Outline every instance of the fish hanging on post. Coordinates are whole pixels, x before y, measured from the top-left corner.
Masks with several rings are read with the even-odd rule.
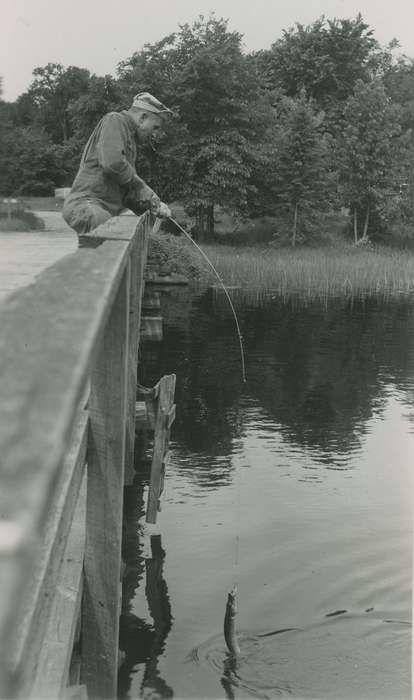
[[[240,655],[240,649],[237,638],[235,620],[237,613],[237,605],[236,601],[237,593],[237,586],[234,586],[232,590],[228,594],[224,622],[224,635],[227,647],[230,653],[235,657]]]

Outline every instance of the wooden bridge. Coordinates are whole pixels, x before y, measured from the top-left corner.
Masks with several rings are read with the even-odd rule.
[[[116,217],[87,236],[90,247],[77,249],[73,237],[67,235],[53,265],[53,251],[26,250],[24,233],[21,240],[26,262],[15,250],[12,236],[1,241],[16,257],[16,274],[1,274],[0,297],[0,697],[63,697],[116,698],[119,629],[123,488],[133,474],[138,350],[148,237],[154,222],[148,213],[138,220],[128,217]],[[174,374],[145,398],[152,412],[159,438],[154,445],[152,482],[147,520],[155,519],[168,433],[173,417]],[[33,280],[34,275],[46,266],[45,270]]]

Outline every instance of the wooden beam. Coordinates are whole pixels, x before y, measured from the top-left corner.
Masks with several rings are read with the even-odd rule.
[[[128,259],[129,243],[109,241],[96,250],[80,251],[61,260],[41,275],[36,283],[18,292],[3,303],[0,309],[0,320],[3,342],[0,348],[0,450],[2,461],[2,488],[0,492],[0,508],[3,517],[15,518],[16,509],[23,514],[22,520],[26,520],[29,511],[39,518],[39,509],[34,507],[35,503],[47,503],[48,492],[44,482],[53,479],[67,446],[81,393],[84,389],[96,342],[103,327]],[[30,483],[31,479],[43,482],[39,484]]]
[[[143,316],[141,319],[141,330],[140,332],[142,341],[161,341],[163,336],[163,328],[162,324],[163,322],[161,316]]]
[[[146,311],[150,311],[159,310],[161,306],[160,296],[159,292],[145,290],[145,292],[142,301],[142,309]]]
[[[47,626],[42,643],[37,651],[38,655],[38,661],[32,679],[32,684],[26,696],[37,698],[57,698],[66,695],[65,690],[68,683],[70,665],[78,618],[80,613],[83,577],[83,566],[85,542],[86,492],[86,472],[80,490],[79,497],[54,592],[50,615],[47,620]]]
[[[64,700],[88,700],[88,696],[87,689],[85,685],[78,685],[76,686],[70,686],[65,689],[63,696]]]
[[[149,232],[149,221],[147,217],[137,233],[131,253],[130,311],[129,322],[130,326],[129,335],[128,380],[128,412],[126,428],[126,450],[125,473],[125,484],[131,484],[135,475],[134,462],[135,428],[135,410],[137,379],[138,352],[140,337],[141,313],[143,289],[144,285],[144,269],[147,255]]]
[[[172,425],[175,420],[176,414],[176,404],[173,404],[168,414],[167,415],[167,427],[170,431],[170,429]]]
[[[145,401],[139,401],[141,402],[136,402],[135,407],[135,425],[136,429],[149,429],[149,425],[148,421],[146,405]]]
[[[189,279],[183,275],[177,273],[173,273],[169,275],[165,275],[163,276],[155,272],[148,271],[146,274],[146,281],[148,285],[155,285],[161,287],[165,286],[167,287],[176,285],[177,286],[184,286],[189,284]]]
[[[173,406],[176,378],[175,374],[163,376],[159,383],[158,403],[155,420],[154,439],[154,443],[148,499],[146,518],[146,523],[156,523],[160,494],[163,486],[164,472],[163,468],[165,455],[168,447],[169,433],[169,417]]]
[[[0,307],[0,324],[3,341],[0,346],[0,453],[1,457],[0,524],[0,689],[6,696],[12,694],[8,672],[11,648],[10,641],[15,630],[16,614],[30,584],[35,562],[42,545],[43,529],[47,514],[56,497],[58,478],[73,429],[78,402],[82,394],[99,338],[128,259],[130,243],[110,240],[94,250],[79,251],[62,259],[42,274],[34,284],[9,297]]]
[[[33,680],[37,671],[39,658],[44,642],[45,633],[53,604],[58,583],[61,574],[60,569],[71,530],[84,472],[86,452],[88,415],[86,411],[80,410],[73,439],[58,479],[58,491],[56,501],[51,505],[42,535],[43,543],[31,573],[31,585],[25,596],[21,601],[16,616],[14,634],[10,641],[12,666],[18,679],[19,691],[21,695],[29,695],[33,686]]]
[[[85,563],[84,567],[85,575],[82,638],[82,657],[81,680],[86,684],[89,696],[95,698],[116,698],[116,692],[120,599],[120,576],[122,525],[122,512],[125,454],[125,428],[128,405],[128,382],[130,275],[129,265],[118,291],[105,331],[92,376],[89,406],[90,418],[89,442],[87,459],[88,469]]]
[[[130,241],[133,239],[137,226],[143,224],[148,219],[148,215],[143,215],[142,217],[130,216],[119,216],[113,217],[103,224],[95,229],[84,235],[82,238],[97,241],[102,240],[117,240]]]
[[[94,232],[100,245],[92,250],[83,249],[65,257],[42,274],[34,284],[9,297],[0,309],[0,324],[4,341],[0,346],[0,450],[2,469],[0,488],[0,694],[7,697],[17,693],[22,680],[28,679],[33,657],[24,655],[27,643],[34,650],[45,629],[44,623],[50,611],[50,602],[35,606],[26,631],[15,646],[12,642],[20,610],[29,590],[39,600],[44,594],[47,599],[59,573],[44,562],[58,562],[65,543],[72,497],[76,489],[73,482],[69,489],[72,495],[66,499],[60,524],[50,528],[50,511],[56,509],[65,470],[64,459],[71,439],[78,404],[95,359],[98,355],[91,397],[96,416],[105,409],[96,398],[113,399],[123,409],[109,415],[108,425],[118,426],[106,445],[108,464],[117,462],[117,468],[109,471],[102,506],[96,505],[96,520],[115,522],[115,535],[106,541],[107,527],[103,537],[112,563],[119,558],[122,505],[117,495],[112,500],[109,492],[114,484],[121,499],[123,461],[116,461],[120,444],[125,455],[128,363],[127,359],[129,286],[127,268],[129,257],[136,244],[136,219],[125,217],[115,233],[110,227]],[[114,326],[119,330],[124,322],[122,369],[103,359],[100,341],[110,338],[115,342]],[[112,369],[119,379],[108,381],[115,391],[100,392],[97,374],[104,367]],[[32,578],[47,541],[50,556],[43,559],[33,593]],[[143,277],[138,270],[139,300],[143,289]],[[106,476],[95,469],[95,485]],[[19,673],[12,673],[11,654],[16,661]],[[46,614],[37,627],[36,621],[39,609]],[[123,299],[125,315],[121,324],[120,295]],[[91,546],[89,552],[90,574],[94,566]],[[109,616],[111,624],[118,614],[111,609]],[[103,568],[113,576],[115,567]],[[100,540],[95,529],[90,539]],[[146,248],[139,265],[144,265]],[[123,426],[122,437],[118,429],[121,422]],[[135,418],[135,400],[131,413]],[[45,538],[45,532],[56,533]],[[98,565],[95,573],[103,573]],[[111,639],[117,639],[116,629]],[[101,663],[96,674],[101,674]]]

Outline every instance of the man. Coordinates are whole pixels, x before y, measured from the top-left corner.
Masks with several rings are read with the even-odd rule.
[[[149,93],[139,93],[134,99],[130,109],[106,114],[97,125],[86,144],[81,160],[80,166],[69,195],[66,199],[62,213],[65,220],[78,234],[81,248],[83,236],[123,210],[129,208],[137,214],[141,214],[148,209],[158,217],[165,218],[171,215],[170,209],[137,174],[135,168],[136,144],[152,143],[162,130],[164,119],[173,112]]]

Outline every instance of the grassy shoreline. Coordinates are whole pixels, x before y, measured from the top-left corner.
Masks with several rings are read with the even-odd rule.
[[[332,227],[332,234],[318,245],[291,247],[275,247],[266,243],[238,246],[219,243],[201,245],[226,286],[245,289],[270,290],[286,295],[298,294],[311,297],[378,295],[395,296],[414,292],[414,251],[378,246],[371,248],[356,247],[343,239]],[[150,257],[161,274],[177,273],[204,284],[216,285],[218,281],[200,253],[185,237],[161,232],[150,238]],[[13,221],[8,221],[4,212],[0,212],[0,229],[21,230],[44,229],[43,221],[21,206],[13,214]]]
[[[370,294],[396,295],[414,292],[414,253],[381,247],[371,249],[359,249],[347,244],[338,244],[337,246],[310,248],[274,248],[270,246],[242,248],[212,245],[204,246],[205,251],[226,285],[247,288],[272,289],[282,294],[297,293],[323,297],[335,295],[354,296]]]
[[[218,244],[205,244],[201,246],[226,286],[258,290],[272,290],[283,295],[298,294],[315,297],[339,296],[352,297],[370,294],[393,296],[414,292],[414,252],[377,246],[371,249],[361,248],[339,241],[334,245],[313,247],[277,248],[267,245],[261,245],[237,247]],[[178,273],[203,284],[217,285],[218,281],[201,254],[186,238],[160,233],[150,237],[150,257],[162,274]]]

